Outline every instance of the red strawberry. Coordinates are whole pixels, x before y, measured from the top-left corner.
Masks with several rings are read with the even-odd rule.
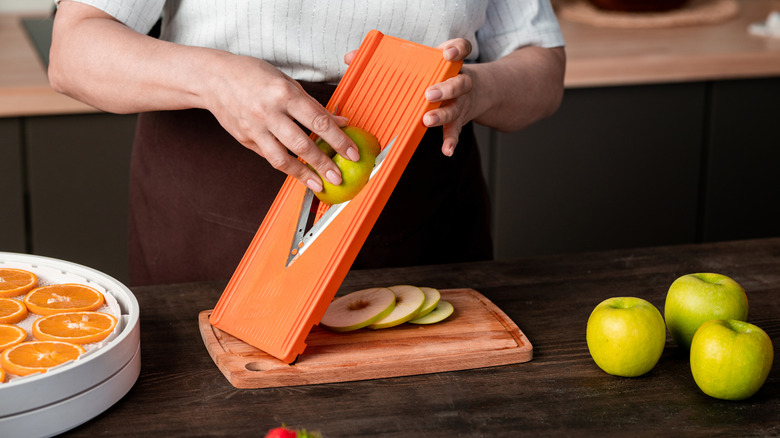
[[[296,438],[298,434],[294,431],[283,427],[279,427],[269,430],[265,436],[265,438]]]

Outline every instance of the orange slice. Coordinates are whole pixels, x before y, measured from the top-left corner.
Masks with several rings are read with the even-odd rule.
[[[1,367],[0,370],[0,383],[4,383],[5,381],[5,373],[3,369]]]
[[[0,366],[8,373],[20,376],[24,376],[39,372],[43,373],[56,366],[78,358],[85,350],[82,346],[65,342],[53,341],[32,341],[18,344],[4,350],[0,356]]]
[[[27,317],[28,313],[27,307],[21,301],[10,298],[0,298],[0,324],[14,324],[23,320]]]
[[[12,297],[22,295],[27,293],[34,288],[38,286],[38,277],[33,273],[25,270],[10,268],[0,268],[0,297]]]
[[[106,338],[116,327],[117,319],[112,315],[99,312],[67,312],[41,317],[34,322],[32,328],[33,336],[39,340],[59,341],[83,344],[98,342]]]
[[[21,343],[27,338],[27,332],[22,328],[15,325],[5,324],[0,324],[0,352],[4,351],[5,349]]]
[[[28,293],[24,299],[24,303],[31,312],[41,315],[49,315],[57,313],[80,311],[92,311],[101,307],[104,302],[104,297],[102,293],[88,286],[78,284],[66,283],[40,287],[35,289]]]

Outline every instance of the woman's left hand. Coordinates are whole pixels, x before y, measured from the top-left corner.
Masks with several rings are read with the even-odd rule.
[[[426,90],[425,97],[429,102],[441,102],[441,106],[434,110],[428,111],[423,117],[423,124],[428,127],[443,126],[443,136],[442,153],[448,156],[453,155],[462,127],[471,120],[469,110],[472,105],[473,96],[470,92],[472,88],[472,78],[464,69],[457,76],[431,86]],[[472,47],[468,40],[461,38],[456,38],[443,43],[436,48],[442,50],[444,59],[448,61],[460,61],[464,59],[471,53]],[[351,51],[344,56],[345,63],[350,64],[357,51]]]
[[[424,126],[430,127],[443,126],[443,134],[442,153],[451,157],[458,142],[459,136],[463,126],[472,120],[474,114],[470,111],[474,108],[475,96],[471,93],[473,84],[472,78],[467,68],[463,68],[456,76],[431,86],[426,90],[425,97],[430,102],[441,102],[441,107],[427,112],[423,117]],[[444,42],[436,48],[442,50],[444,59],[448,61],[460,61],[464,59],[471,53],[472,47],[468,40],[461,38],[457,38]]]
[[[563,96],[566,55],[563,47],[546,48],[530,45],[519,48],[492,62],[463,65],[458,75],[427,88],[425,98],[430,102],[441,102],[441,106],[424,114],[422,122],[427,127],[443,126],[442,153],[448,156],[453,155],[462,127],[472,121],[500,131],[516,131],[552,114],[559,108]],[[465,59],[471,53],[472,47],[467,39],[455,38],[439,45],[445,60],[458,61]],[[344,57],[348,65],[354,57],[355,52],[351,52]]]

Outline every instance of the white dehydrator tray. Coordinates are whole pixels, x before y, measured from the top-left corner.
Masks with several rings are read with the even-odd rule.
[[[78,283],[88,285],[104,293],[109,310],[117,316],[118,322],[114,333],[101,343],[88,347],[86,352],[76,360],[51,369],[45,373],[11,379],[0,385],[0,435],[11,437],[39,437],[52,436],[73,428],[97,416],[122,398],[134,385],[140,373],[141,364],[140,347],[139,304],[131,291],[119,281],[92,268],[61,260],[33,255],[0,252],[0,268],[15,268],[29,270],[37,275],[41,284],[66,283]],[[28,341],[32,337],[28,329]]]

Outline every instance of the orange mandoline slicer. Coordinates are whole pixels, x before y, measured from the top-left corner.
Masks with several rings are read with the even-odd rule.
[[[349,124],[360,127],[375,135],[383,147],[368,183],[352,201],[333,206],[319,205],[314,218],[310,218],[314,197],[311,191],[292,177],[287,178],[211,315],[209,321],[215,327],[287,363],[293,362],[306,348],[305,340],[313,326],[319,322],[340,286],[426,130],[422,122],[423,114],[439,105],[427,102],[423,95],[427,87],[456,75],[463,63],[445,61],[440,50],[370,31],[364,40],[326,108],[349,119]]]

